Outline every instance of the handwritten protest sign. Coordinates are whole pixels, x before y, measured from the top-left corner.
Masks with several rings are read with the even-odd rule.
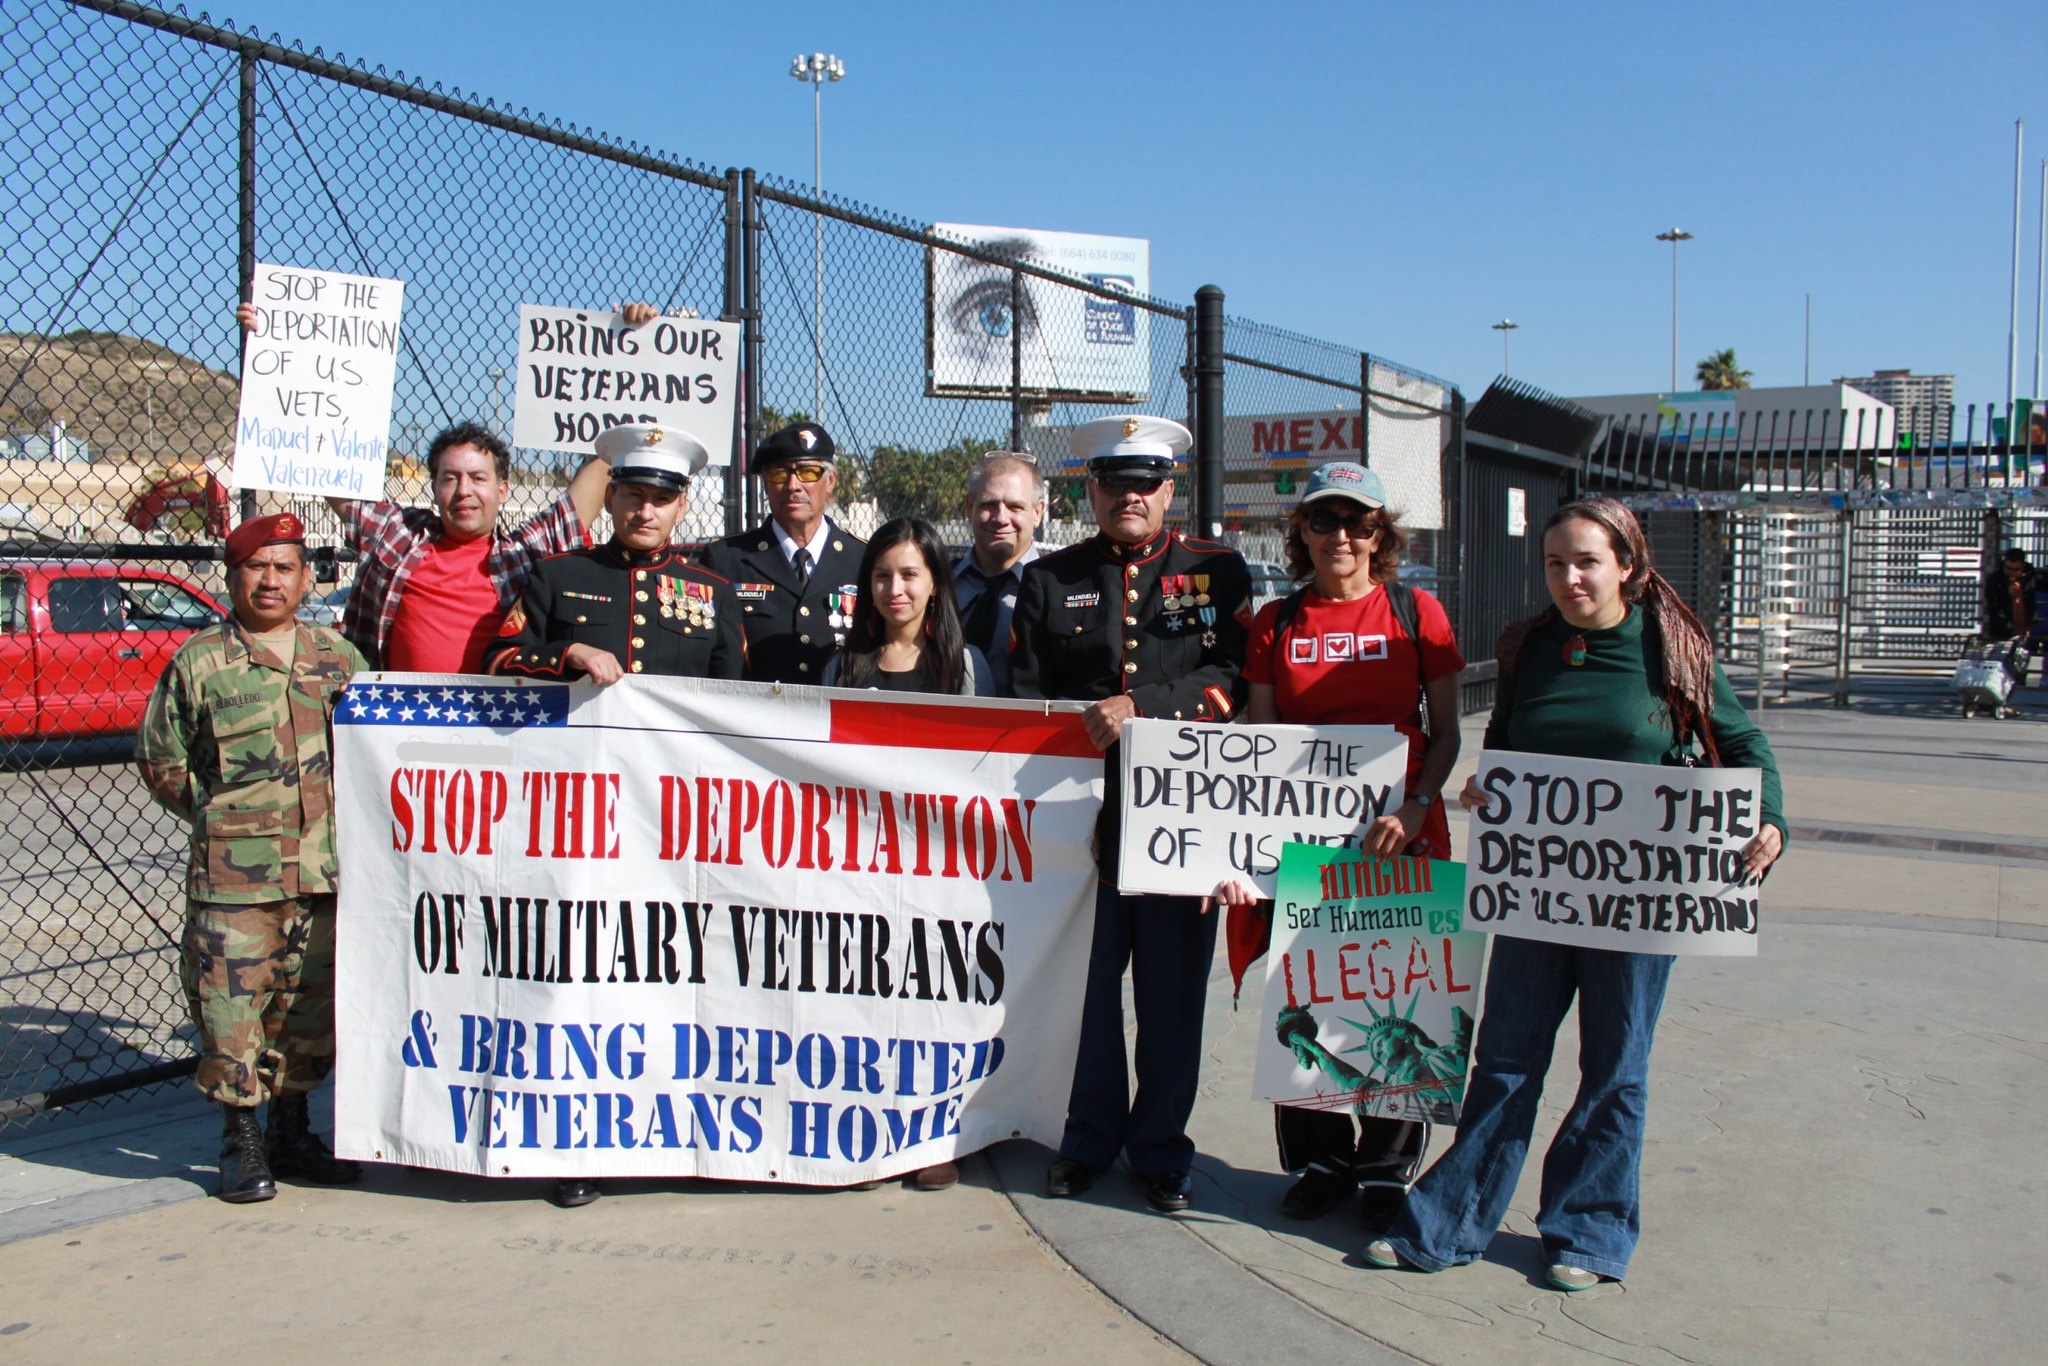
[[[1282,848],[1289,842],[1359,848],[1366,829],[1383,814],[1397,810],[1404,800],[1408,741],[1390,726],[1222,726],[1139,719],[1126,722],[1121,739],[1123,811],[1120,889],[1125,892],[1206,895],[1225,877],[1245,881],[1267,897],[1274,895]]]
[[[1462,1101],[1486,946],[1485,936],[1460,930],[1464,868],[1456,863],[1409,858],[1363,859],[1354,851],[1290,844],[1282,856],[1254,1073],[1254,1098],[1292,1106],[1404,1119],[1454,1123]]]
[[[521,305],[514,430],[514,445],[590,454],[601,431],[626,423],[660,423],[686,432],[707,446],[713,466],[727,463],[732,449],[741,328],[737,323],[665,317],[628,329],[619,313]]]
[[[404,285],[402,281],[273,265],[257,265],[251,294],[257,322],[245,348],[233,465],[233,482],[241,488],[371,500],[383,495]]]
[[[1754,955],[1757,951],[1759,895],[1743,878],[1742,851],[1761,828],[1760,773],[1757,769],[1677,768],[1487,750],[1481,755],[1476,776],[1493,801],[1473,814],[1467,873],[1467,923],[1476,930],[1621,951],[1711,956]]]
[[[1075,1056],[1096,883],[1087,841],[1101,804],[1101,763],[1074,710],[972,699],[891,700],[879,695],[680,679],[629,679],[608,688],[404,674],[360,674],[336,704],[337,798],[342,844],[336,1149],[354,1157],[498,1176],[691,1175],[829,1185],[895,1176],[1019,1135],[1059,1142]]]

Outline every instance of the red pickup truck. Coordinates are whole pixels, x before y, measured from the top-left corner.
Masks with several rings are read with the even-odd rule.
[[[0,560],[0,740],[62,739],[127,734],[136,731],[151,688],[178,647],[194,631],[219,621],[226,611],[216,599],[190,583],[161,572],[100,562]]]

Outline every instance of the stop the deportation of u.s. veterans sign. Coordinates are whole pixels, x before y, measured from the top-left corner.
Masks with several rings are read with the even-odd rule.
[[[741,329],[739,323],[662,316],[636,327],[627,327],[621,314],[597,310],[521,305],[513,441],[516,446],[590,454],[599,433],[621,424],[662,424],[688,433],[706,446],[712,466],[727,464],[733,445]]]
[[[403,281],[259,263],[251,286],[256,326],[246,339],[233,462],[233,482],[241,489],[269,489],[309,496],[375,499],[383,495],[404,288]]]
[[[1758,950],[1759,890],[1744,874],[1742,851],[1761,829],[1760,770],[1665,767],[1487,750],[1479,758],[1476,779],[1492,800],[1473,812],[1466,872],[1466,925],[1473,930],[1621,951],[1708,956],[1754,955]]]
[[[1391,726],[1216,725],[1156,719],[1127,720],[1119,742],[1123,805],[1119,890],[1135,893],[1206,895],[1223,879],[1241,880],[1267,898],[1276,894],[1283,848],[1292,843],[1359,849],[1372,822],[1402,805],[1409,741]]]
[[[362,674],[336,704],[337,810],[342,825],[336,1150],[352,1157],[496,1176],[697,1176],[835,1186],[915,1170],[1013,1136],[1059,1141],[1077,1040],[1095,877],[1087,846],[1101,798],[1101,760],[1069,704],[885,698],[878,694],[678,679],[629,679],[607,688],[458,677]]]

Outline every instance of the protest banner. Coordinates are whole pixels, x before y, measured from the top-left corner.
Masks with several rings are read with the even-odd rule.
[[[1709,956],[1754,955],[1757,951],[1759,893],[1744,875],[1742,851],[1761,829],[1761,773],[1755,769],[1665,767],[1490,750],[1481,754],[1476,778],[1493,800],[1473,813],[1467,867],[1466,923],[1475,930],[1618,951]]]
[[[404,285],[403,281],[259,263],[251,288],[256,324],[245,343],[232,476],[238,488],[275,490],[302,495],[366,499],[383,497]]]
[[[366,672],[336,703],[337,811],[343,837],[338,974],[337,1150],[352,1157],[496,1176],[701,1176],[835,1186],[913,1171],[1017,1135],[1057,1144],[1071,1084],[1096,882],[1087,844],[1101,800],[1101,763],[1073,707],[963,699],[895,700],[871,694],[680,679],[629,679],[608,687]]]
[[[1487,940],[1461,928],[1464,868],[1456,863],[1406,857],[1362,858],[1356,851],[1290,843],[1283,851],[1254,1065],[1254,1098],[1284,1105],[1453,1124],[1462,1103]]]
[[[1282,850],[1288,842],[1360,849],[1365,832],[1380,815],[1398,810],[1404,798],[1408,741],[1390,726],[1229,726],[1138,718],[1125,723],[1120,739],[1123,809],[1120,890],[1130,893],[1206,895],[1225,877],[1245,881],[1266,898],[1275,894]]]
[[[706,445],[711,465],[728,464],[733,447],[741,328],[738,323],[662,316],[638,327],[627,327],[620,314],[594,310],[521,305],[513,441],[516,446],[590,454],[599,433],[623,423],[663,424],[685,432]]]

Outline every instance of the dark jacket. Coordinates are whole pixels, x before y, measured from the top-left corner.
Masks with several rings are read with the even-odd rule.
[[[500,638],[485,650],[486,664],[502,674],[553,679],[580,677],[582,671],[565,668],[563,657],[570,645],[585,644],[612,653],[628,674],[735,679],[743,676],[745,657],[738,605],[727,582],[671,548],[649,553],[628,552],[614,541],[594,549],[571,552],[542,560],[528,579],[519,602],[500,629]]]
[[[783,553],[771,523],[708,545],[703,558],[707,568],[729,580],[738,603],[747,644],[747,678],[758,682],[821,683],[826,664],[837,651],[849,625],[865,543],[828,519],[826,546],[805,587],[799,592],[795,570]]]

